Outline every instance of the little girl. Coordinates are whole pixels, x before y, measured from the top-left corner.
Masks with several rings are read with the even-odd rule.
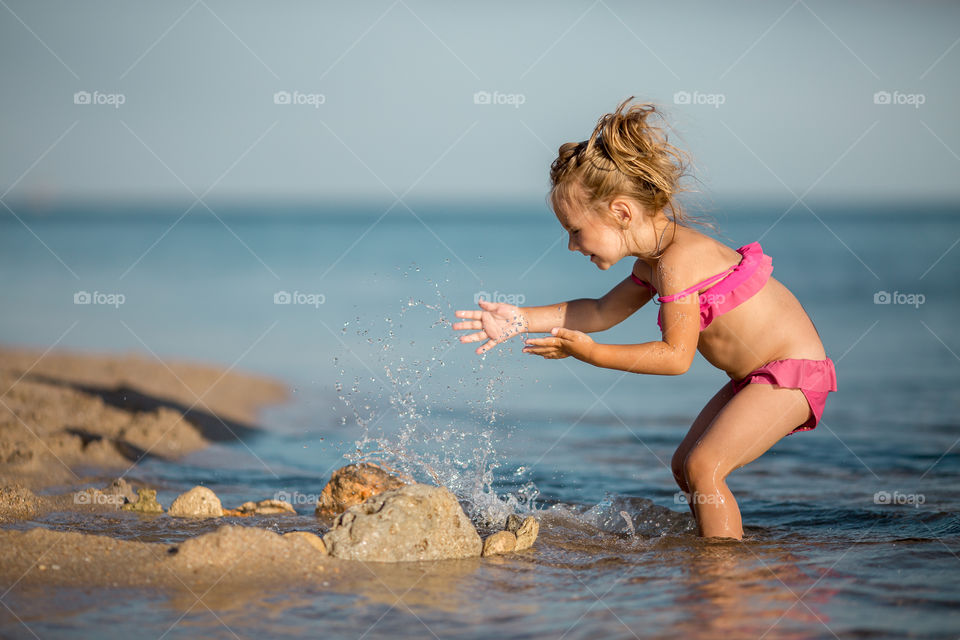
[[[588,141],[564,143],[551,167],[551,207],[569,236],[568,249],[581,252],[602,271],[629,256],[635,258],[632,273],[599,299],[579,299],[546,306],[524,308],[480,300],[480,310],[457,310],[456,317],[468,320],[453,324],[453,329],[476,331],[459,339],[463,343],[488,340],[476,350],[479,355],[519,333],[550,333],[550,337],[527,339],[523,351],[551,359],[571,356],[592,365],[643,374],[678,375],[688,371],[696,351],[731,378],[703,408],[672,458],[672,474],[687,498],[702,537],[743,539],[740,509],[724,481],[730,472],[756,459],[785,435],[815,428],[822,415],[828,392],[837,390],[834,363],[826,355],[819,334],[798,300],[783,284],[771,277],[772,263],[757,241],[734,250],[688,226],[689,218],[674,200],[687,167],[686,154],[668,143],[666,135],[647,120],[658,109],[652,104],[635,104],[624,110],[633,96],[600,119]],[[639,344],[599,344],[586,335],[615,326],[654,298],[661,305],[657,322],[663,338]]]

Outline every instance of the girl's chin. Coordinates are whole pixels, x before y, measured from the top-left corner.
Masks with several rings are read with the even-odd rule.
[[[604,262],[594,254],[590,256],[590,261],[594,263],[599,269],[603,270],[607,270],[611,265]]]

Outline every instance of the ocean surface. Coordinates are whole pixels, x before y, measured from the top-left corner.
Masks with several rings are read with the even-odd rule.
[[[727,479],[743,513],[744,541],[704,544],[669,472],[670,457],[703,405],[728,378],[699,357],[681,377],[641,376],[523,354],[517,338],[480,358],[450,330],[454,310],[473,308],[478,294],[532,306],[602,294],[630,273],[630,260],[604,272],[566,247],[566,235],[546,207],[469,205],[265,207],[198,208],[85,206],[34,211],[23,203],[0,215],[0,341],[7,344],[143,354],[213,363],[281,378],[295,390],[291,402],[261,411],[262,434],[243,443],[216,444],[177,463],[146,459],[127,478],[156,487],[162,504],[198,483],[211,487],[226,505],[285,494],[301,515],[257,521],[280,531],[316,528],[312,504],[334,468],[359,460],[381,460],[454,490],[478,528],[496,527],[511,511],[541,518],[541,535],[532,551],[488,560],[384,567],[353,584],[227,594],[195,607],[194,599],[145,590],[11,589],[2,599],[31,628],[0,614],[2,637],[178,637],[755,638],[957,638],[960,631],[960,322],[960,207],[909,204],[791,206],[787,203],[727,205],[713,212],[722,240],[734,248],[759,240],[779,280],[794,292],[812,318],[837,369],[838,385],[816,430],[791,435]],[[42,526],[175,543],[219,523],[149,525],[135,517],[53,513],[18,527]],[[658,340],[655,306],[650,305],[595,340],[616,343]]]

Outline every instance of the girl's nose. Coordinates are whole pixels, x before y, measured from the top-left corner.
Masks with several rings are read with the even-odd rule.
[[[574,242],[572,237],[571,235],[568,241],[568,250],[572,251],[576,251],[575,250]]]

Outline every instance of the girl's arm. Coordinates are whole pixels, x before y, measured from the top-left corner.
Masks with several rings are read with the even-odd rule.
[[[695,346],[686,353],[679,351],[664,340],[644,343],[627,345],[594,344],[589,359],[585,361],[596,366],[636,373],[659,375],[679,375],[685,373],[692,363],[692,356],[696,351]]]
[[[587,333],[603,331],[620,323],[648,302],[652,297],[651,291],[636,284],[628,277],[599,299],[578,299],[546,306],[524,307],[519,310],[525,319],[526,331],[533,333],[545,333],[556,327],[563,327]]]
[[[551,332],[551,337],[528,339],[523,351],[552,359],[571,356],[595,366],[637,373],[661,375],[678,375],[686,372],[691,365],[697,349],[700,328],[699,299],[698,295],[689,295],[661,306],[663,327],[662,340],[637,344],[598,344],[583,332],[557,326]]]
[[[455,317],[468,320],[451,325],[454,330],[471,330],[477,332],[459,337],[462,343],[486,341],[475,353],[482,354],[497,345],[522,332],[545,333],[558,326],[572,327],[585,332],[602,331],[619,323],[649,301],[653,295],[649,290],[634,283],[631,278],[627,278],[599,299],[580,299],[545,306],[520,308],[509,304],[479,301],[480,310],[456,310]]]

